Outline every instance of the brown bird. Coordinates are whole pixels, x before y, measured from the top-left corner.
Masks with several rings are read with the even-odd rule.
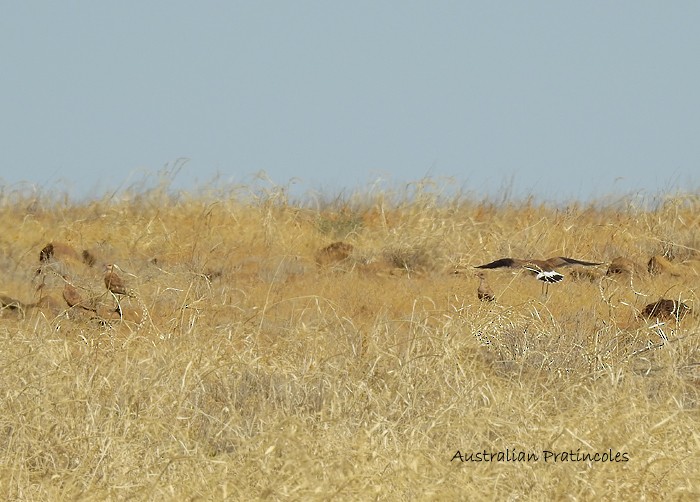
[[[67,283],[63,288],[63,299],[65,300],[69,307],[73,307],[88,310],[95,312],[95,308],[89,305],[83,301],[83,298],[80,293],[76,288],[71,282],[69,276],[65,275],[64,274],[63,279]]]
[[[603,264],[598,262],[589,262],[571,258],[563,257],[553,257],[546,260],[530,260],[511,258],[502,258],[486,264],[474,267],[481,269],[508,268],[521,268],[529,271],[539,280],[543,282],[543,293],[548,293],[548,284],[561,282],[564,278],[562,274],[553,269],[557,267],[563,267],[576,265],[587,266],[595,266]]]
[[[49,242],[40,252],[39,257],[39,261],[43,263],[51,261],[53,259],[57,259],[61,260],[68,259],[76,261],[79,261],[79,256],[73,247],[68,244],[59,242]]]
[[[114,294],[117,295],[133,296],[127,288],[122,278],[114,272],[114,269],[119,267],[113,264],[108,264],[110,265],[105,265],[105,269],[104,282],[107,289]]]
[[[630,277],[635,276],[642,276],[646,274],[646,270],[640,265],[630,259],[620,256],[618,256],[611,261],[606,272],[605,276],[613,276],[618,275]]]
[[[337,241],[319,250],[316,254],[316,263],[320,266],[326,266],[336,264],[347,260],[355,248],[351,244],[341,241]]]
[[[6,308],[12,310],[21,310],[25,308],[25,306],[22,302],[4,294],[0,294],[0,310]]]
[[[40,252],[39,259],[40,262],[46,262],[50,260],[53,256],[54,254],[54,247],[53,243],[49,242]]]
[[[477,296],[479,300],[484,301],[495,301],[495,297],[492,290],[486,281],[485,276],[483,272],[478,272],[477,275],[480,281],[479,286],[477,290]]]
[[[640,315],[647,318],[655,318],[659,319],[663,318],[680,320],[691,312],[691,308],[682,302],[674,300],[662,298],[655,302],[645,306]]]
[[[65,275],[64,274],[63,278],[66,282],[63,291],[63,297],[69,307],[74,308],[81,308],[85,310],[96,311],[95,308],[90,306],[84,302],[82,297],[78,290],[71,282],[69,276]]]
[[[647,268],[648,272],[652,275],[659,275],[665,273],[667,273],[673,276],[678,277],[682,275],[681,271],[668,259],[666,257],[659,255],[655,255],[650,258],[647,264]]]

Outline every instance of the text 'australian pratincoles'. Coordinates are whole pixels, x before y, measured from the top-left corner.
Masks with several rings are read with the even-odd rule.
[[[628,452],[615,451],[611,449],[601,452],[597,452],[581,451],[581,449],[565,451],[556,451],[544,450],[536,452],[531,452],[519,451],[516,449],[505,449],[507,450],[495,451],[482,450],[478,451],[467,451],[463,452],[459,450],[452,456],[451,461],[470,462],[538,462],[542,461],[546,463],[583,462],[628,462],[630,459]]]

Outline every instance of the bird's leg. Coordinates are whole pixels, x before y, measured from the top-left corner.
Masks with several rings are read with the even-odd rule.
[[[123,312],[121,306],[120,301],[117,295],[111,291],[108,292],[111,294],[115,301],[117,306],[116,307],[114,311],[119,314],[121,319],[123,316]]]
[[[545,299],[548,298],[548,291],[549,283],[547,282],[543,282],[541,290],[541,293],[542,295]]]

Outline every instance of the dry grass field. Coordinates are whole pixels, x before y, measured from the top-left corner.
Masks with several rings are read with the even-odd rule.
[[[89,202],[3,191],[0,195],[0,294],[0,491],[6,500],[696,500],[700,499],[700,195],[675,196],[640,205],[632,197],[609,202],[554,207],[529,201],[492,202],[443,197],[418,184],[408,193],[355,194],[333,201],[300,204],[289,202],[283,189],[169,194],[161,189],[128,192]],[[479,302],[474,266],[502,257],[545,258],[563,256],[605,263],[596,267],[559,269],[566,277],[543,295],[541,283],[525,271],[507,268],[484,271],[497,301]],[[693,309],[685,318],[642,316],[643,307],[661,298],[681,301]],[[132,295],[113,295],[104,287],[104,264],[116,264]],[[89,308],[68,307],[61,294],[69,279]],[[636,263],[629,272],[606,274],[610,262],[620,255]],[[349,244],[324,253],[318,251],[339,240]],[[50,241],[55,249],[40,262],[40,253]],[[656,254],[659,265],[648,271],[648,260]]]

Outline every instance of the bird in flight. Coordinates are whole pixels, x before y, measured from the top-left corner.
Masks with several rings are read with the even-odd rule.
[[[539,280],[543,282],[543,288],[546,288],[545,295],[547,293],[549,284],[561,282],[565,277],[554,268],[558,268],[575,265],[586,266],[595,266],[603,264],[598,262],[591,262],[565,257],[554,257],[544,260],[508,258],[502,258],[486,264],[477,266],[474,268],[483,269],[508,268],[522,268],[532,273]]]

